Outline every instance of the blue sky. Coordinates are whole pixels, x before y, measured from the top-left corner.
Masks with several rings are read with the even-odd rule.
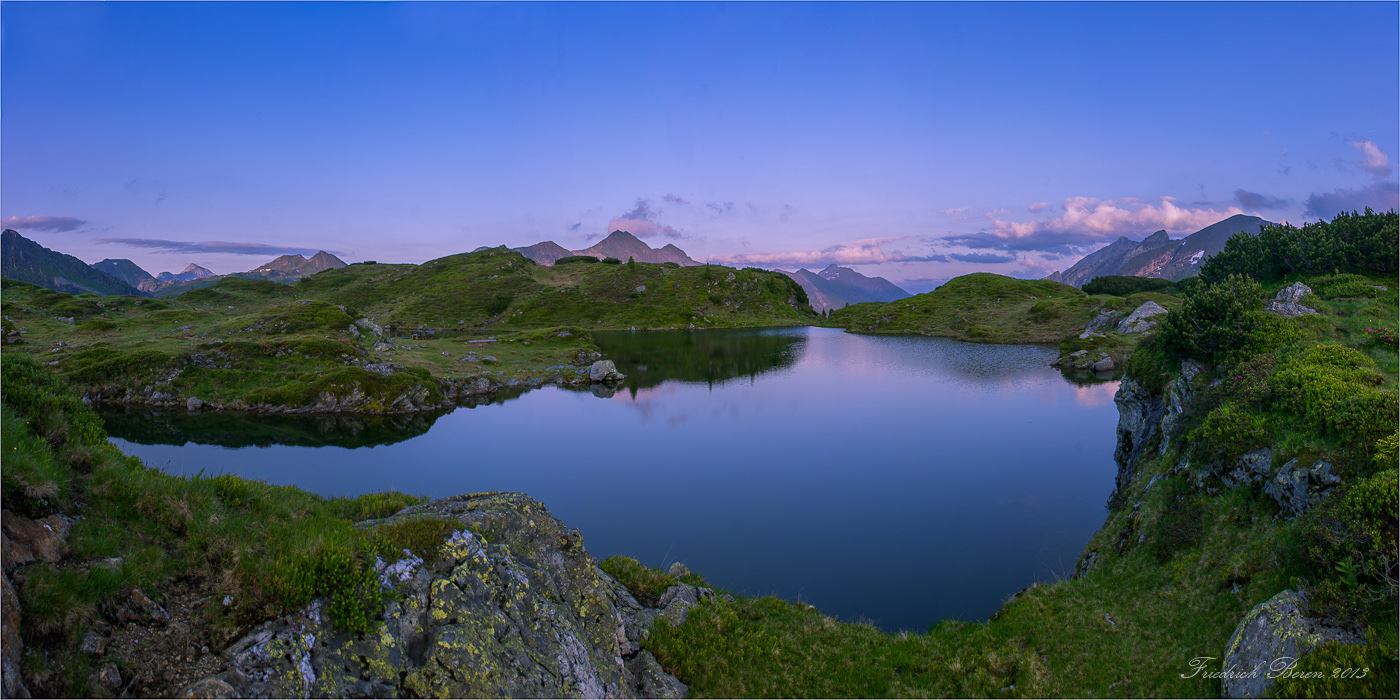
[[[979,270],[1039,278],[1123,234],[1136,239],[1163,227],[1178,237],[1238,212],[1299,224],[1356,207],[1397,207],[1395,160],[1400,151],[1400,8],[1396,3],[783,4],[31,3],[0,3],[0,219],[30,238],[86,260],[130,258],[153,273],[197,263],[221,273],[249,269],[282,252],[329,249],[348,261],[418,262],[487,245],[523,246],[548,239],[578,250],[615,228],[631,230],[655,247],[673,242],[700,260],[791,269],[841,263],[921,292],[947,277]]]

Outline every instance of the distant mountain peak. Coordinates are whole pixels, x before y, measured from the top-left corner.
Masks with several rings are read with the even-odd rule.
[[[75,294],[90,292],[105,296],[118,295],[147,296],[131,284],[92,266],[73,256],[48,249],[10,229],[5,229],[0,236],[0,274],[7,278],[39,285],[53,290]]]
[[[1262,226],[1272,223],[1261,218],[1240,214],[1227,218],[1180,239],[1171,239],[1165,230],[1156,231],[1141,241],[1134,241],[1122,236],[1112,243],[1086,255],[1063,272],[1053,273],[1045,278],[1079,287],[1097,277],[1114,275],[1152,277],[1177,280],[1197,274],[1201,263],[1221,250],[1230,236],[1243,231],[1257,232]]]
[[[912,296],[908,292],[881,277],[867,277],[848,267],[842,267],[833,263],[817,273],[812,273],[804,268],[788,275],[802,286],[808,295],[809,302],[813,309],[820,311],[830,308],[839,308],[849,304],[873,301],[892,301]]]
[[[701,264],[688,256],[681,248],[669,243],[661,248],[655,250],[629,232],[615,229],[606,237],[594,245],[582,250],[570,251],[559,246],[552,241],[546,241],[530,246],[511,249],[542,265],[553,265],[557,259],[572,255],[587,255],[599,258],[613,257],[623,261],[633,257],[637,262],[656,263],[673,262],[683,266],[696,266]]]

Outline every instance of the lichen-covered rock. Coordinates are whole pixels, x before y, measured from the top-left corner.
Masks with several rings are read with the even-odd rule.
[[[1309,472],[1296,466],[1297,460],[1293,459],[1283,466],[1274,477],[1266,483],[1264,491],[1276,501],[1282,510],[1294,516],[1303,514],[1309,508]]]
[[[1277,676],[1302,655],[1319,645],[1330,642],[1357,644],[1363,640],[1355,633],[1324,625],[1306,615],[1306,598],[1291,590],[1285,590],[1269,600],[1254,607],[1238,624],[1226,648],[1223,662],[1222,695],[1228,698],[1260,698],[1268,692]]]
[[[1299,303],[1301,299],[1313,293],[1310,287],[1300,282],[1295,282],[1282,289],[1276,296],[1274,300],[1269,301],[1264,310],[1288,318],[1312,314],[1319,314],[1316,310]]]
[[[439,518],[453,521],[454,531],[431,562],[411,558],[379,567],[381,584],[396,593],[365,635],[335,630],[318,600],[299,612],[262,625],[226,650],[227,669],[184,690],[181,694],[221,694],[225,685],[240,697],[674,697],[685,688],[641,655],[640,644],[652,622],[665,611],[644,608],[619,584],[601,571],[584,548],[582,537],[524,494],[493,492],[447,498],[411,507],[388,519],[364,524],[367,528],[408,518]]]
[[[1149,320],[1153,317],[1168,313],[1166,309],[1152,301],[1147,301],[1119,323],[1117,327],[1117,333],[1124,334],[1140,333],[1150,329],[1156,325],[1156,321]]]
[[[1274,454],[1273,449],[1265,447],[1245,453],[1228,471],[1220,475],[1221,482],[1231,488],[1246,484],[1257,483],[1269,478],[1271,471]]]

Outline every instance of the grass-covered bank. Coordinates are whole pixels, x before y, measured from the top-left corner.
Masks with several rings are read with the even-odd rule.
[[[5,351],[3,358],[3,484],[5,509],[21,517],[75,516],[61,562],[31,561],[7,572],[16,587],[22,607],[23,668],[30,691],[37,695],[72,697],[108,693],[92,684],[98,660],[78,648],[94,626],[111,628],[135,588],[157,601],[179,597],[196,601],[184,630],[165,625],[147,639],[151,654],[163,662],[155,676],[117,661],[123,678],[132,679],[123,694],[135,696],[169,693],[184,669],[201,663],[190,647],[218,650],[254,623],[304,604],[314,596],[330,596],[330,614],[348,628],[362,627],[381,602],[370,566],[376,556],[395,561],[405,548],[431,555],[442,535],[440,523],[411,523],[365,532],[353,523],[390,514],[424,499],[397,493],[376,493],[353,498],[327,499],[295,489],[227,476],[177,478],[148,467],[109,444],[100,421],[65,384],[26,355]]]
[[[411,265],[356,264],[323,272],[293,284],[227,277],[208,287],[161,299],[66,294],[6,279],[3,290],[4,341],[8,351],[32,354],[94,400],[174,407],[195,397],[212,409],[251,410],[290,409],[384,413],[431,410],[457,400],[509,387],[589,383],[579,370],[595,358],[591,330],[802,325],[814,318],[801,287],[781,273],[707,266],[587,261],[544,267],[510,250],[492,249]]]

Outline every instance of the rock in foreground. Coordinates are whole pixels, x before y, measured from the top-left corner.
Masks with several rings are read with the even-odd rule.
[[[410,557],[380,568],[382,585],[397,592],[364,636],[333,629],[319,599],[300,612],[261,625],[227,649],[225,670],[180,691],[183,697],[683,697],[686,687],[667,673],[638,643],[664,611],[643,609],[623,586],[601,571],[584,548],[582,537],[525,494],[492,492],[446,498],[415,506],[368,526],[421,517],[452,520],[455,529],[433,562]],[[710,592],[685,585],[667,601],[673,607],[680,598],[695,602]]]

